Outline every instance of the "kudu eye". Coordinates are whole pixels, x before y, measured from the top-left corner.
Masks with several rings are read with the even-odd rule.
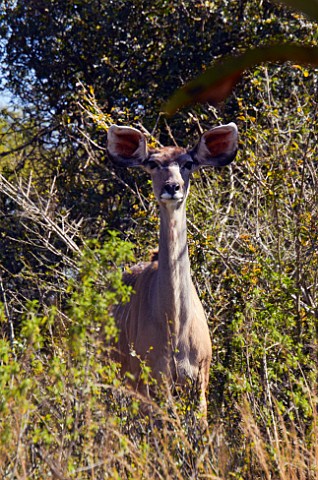
[[[193,162],[191,161],[189,161],[185,163],[183,167],[184,168],[190,170],[191,170],[193,166]]]
[[[148,162],[147,163],[147,167],[149,167],[152,171],[152,169],[159,168],[159,165],[154,161],[150,161]]]

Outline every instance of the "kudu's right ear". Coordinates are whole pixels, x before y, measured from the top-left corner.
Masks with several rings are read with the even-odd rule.
[[[125,167],[134,167],[141,166],[142,162],[148,157],[146,137],[136,129],[129,127],[124,127],[113,125],[108,129],[107,136],[107,151],[111,160],[117,165]]]

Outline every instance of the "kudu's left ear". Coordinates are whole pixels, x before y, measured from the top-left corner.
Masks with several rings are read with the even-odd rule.
[[[227,165],[235,158],[238,147],[238,130],[235,123],[232,122],[228,124],[215,127],[203,134],[199,142],[190,153],[193,158],[198,164],[198,166],[211,166],[218,167]]]
[[[124,127],[113,125],[108,129],[107,136],[107,151],[111,160],[117,165],[125,167],[133,167],[140,166],[147,157],[148,156],[146,139],[144,135],[136,129],[129,127]]]

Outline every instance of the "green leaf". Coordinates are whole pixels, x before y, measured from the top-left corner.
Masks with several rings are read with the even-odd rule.
[[[209,102],[214,105],[225,99],[230,93],[244,71],[258,64],[266,62],[280,62],[291,61],[298,64],[310,64],[314,66],[318,66],[318,47],[287,45],[277,45],[252,49],[236,57],[228,57],[224,60],[217,63],[193,80],[175,92],[164,106],[164,111],[170,115],[174,114],[179,108],[195,103],[202,102]]]
[[[277,3],[283,3],[293,8],[302,12],[313,20],[314,20],[318,21],[318,0],[273,0]]]

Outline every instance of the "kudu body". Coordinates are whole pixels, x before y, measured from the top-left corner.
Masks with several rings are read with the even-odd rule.
[[[212,347],[206,317],[191,278],[187,241],[186,212],[186,200],[189,189],[189,180],[192,172],[201,167],[228,165],[234,158],[237,150],[237,128],[235,124],[230,124],[213,128],[204,134],[195,148],[189,151],[179,147],[165,147],[148,151],[146,140],[143,134],[134,128],[113,126],[108,130],[108,154],[113,162],[124,167],[141,167],[151,175],[154,193],[160,208],[160,232],[158,260],[140,264],[131,269],[131,273],[125,274],[125,282],[133,286],[134,291],[128,304],[117,306],[115,315],[120,331],[118,350],[122,371],[132,373],[135,379],[135,387],[144,394],[149,394],[140,377],[140,359],[152,368],[152,376],[160,383],[165,379],[172,385],[185,385],[189,379],[197,383],[200,393],[200,409],[206,415],[206,391],[208,386]]]

